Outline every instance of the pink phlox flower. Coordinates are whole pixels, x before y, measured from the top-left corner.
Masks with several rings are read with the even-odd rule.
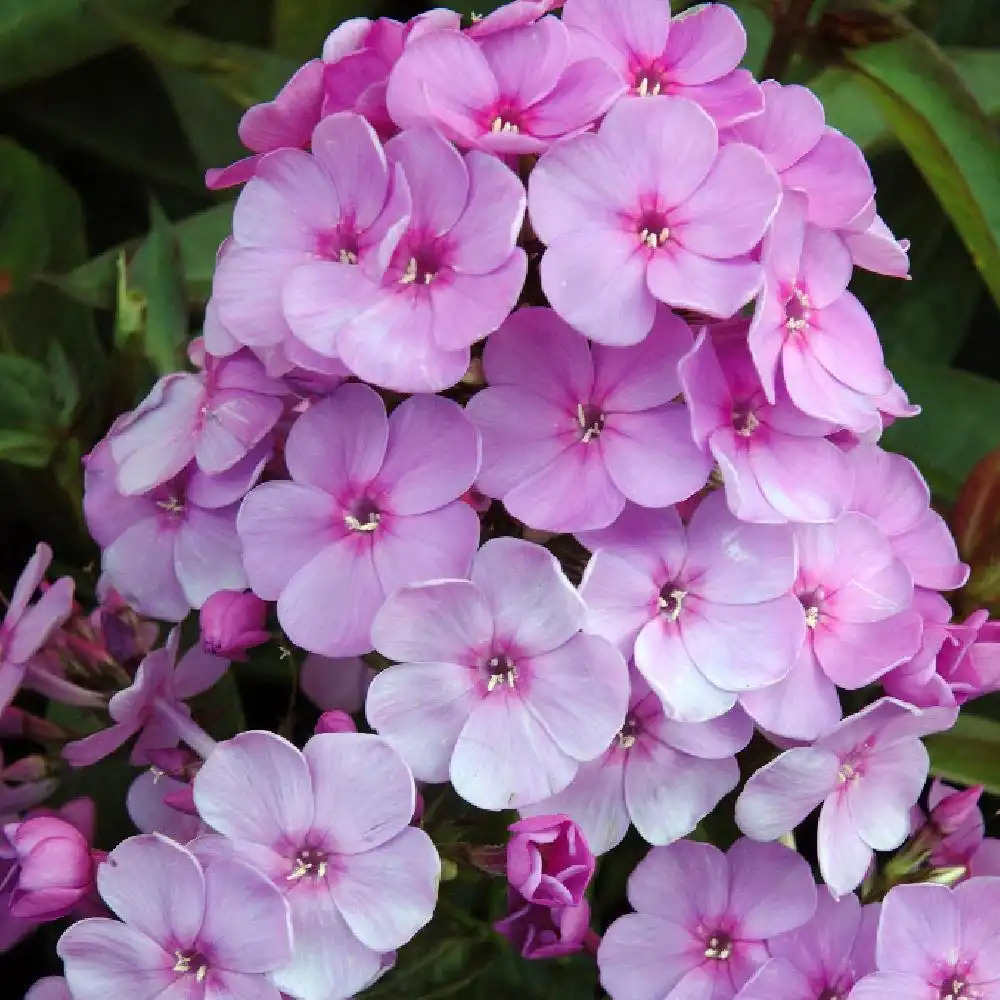
[[[875,970],[876,935],[880,908],[877,904],[862,906],[855,895],[849,894],[838,899],[821,890],[818,894],[816,914],[810,921],[795,930],[768,939],[768,950],[771,956],[785,963],[780,989],[751,991],[742,1000],[845,1000],[856,982]]]
[[[624,721],[628,695],[627,668],[620,654],[604,639],[579,633],[584,617],[583,603],[548,550],[520,539],[496,538],[486,543],[474,557],[470,580],[439,580],[407,587],[391,596],[375,619],[372,634],[376,650],[399,663],[379,673],[369,689],[366,710],[369,723],[397,747],[420,781],[451,781],[459,795],[480,808],[496,810],[521,807],[544,799],[569,785],[581,763],[601,755]]]
[[[107,438],[116,469],[115,486],[124,495],[145,494],[175,477],[193,461],[208,476],[228,472],[262,443],[282,414],[287,391],[281,383],[266,376],[260,363],[247,351],[216,361],[210,358],[207,368],[200,373],[176,373],[162,377],[135,410],[117,421]]]
[[[74,583],[70,577],[64,577],[45,589],[37,601],[32,605],[32,598],[43,582],[45,574],[52,560],[52,550],[47,544],[39,543],[16,583],[4,616],[0,622],[0,713],[9,706],[24,681],[31,660],[72,612]]]
[[[862,882],[876,851],[890,851],[900,846],[908,835],[910,811],[920,795],[928,772],[928,753],[919,737],[951,728],[958,711],[941,708],[921,710],[885,697],[843,721],[812,745],[789,749],[750,777],[736,804],[736,818],[742,832],[759,840],[773,840],[793,829],[821,803],[817,849],[821,874],[835,895],[845,895]]]
[[[410,211],[409,190],[398,169],[391,168],[373,128],[359,115],[347,111],[322,120],[313,133],[311,152],[282,148],[260,163],[255,176],[240,194],[233,216],[233,244],[220,256],[214,278],[213,301],[219,323],[242,343],[255,348],[275,346],[288,337],[288,326],[282,306],[283,291],[291,275],[304,265],[320,263],[319,272],[336,288],[369,283],[382,275]],[[335,358],[329,344],[312,342],[306,345]]]
[[[270,977],[280,989],[304,1000],[342,1000],[362,990],[381,972],[383,955],[406,943],[430,919],[436,900],[440,861],[428,834],[409,825],[415,802],[414,780],[408,768],[386,741],[371,735],[338,733],[313,736],[301,751],[274,733],[252,730],[218,745],[199,772],[194,783],[195,800],[202,819],[221,835],[204,843],[209,854],[235,853],[268,874],[290,904],[295,952]]]
[[[511,514],[536,530],[577,531],[608,526],[621,512],[627,500],[649,507],[663,507],[691,496],[706,483],[712,462],[692,442],[687,407],[674,399],[680,392],[676,363],[692,342],[686,323],[661,306],[649,335],[636,346],[619,348],[591,345],[548,308],[526,307],[513,314],[487,342],[483,358],[485,374],[490,384],[470,401],[465,410],[481,431],[484,455],[476,487],[488,495],[501,498]]]
[[[465,30],[465,34],[473,38],[481,38],[502,31],[533,24],[545,15],[562,6],[562,0],[513,0],[501,5],[485,16],[473,16],[471,25]]]
[[[478,432],[457,404],[437,396],[414,396],[404,401],[387,417],[383,400],[368,386],[349,382],[299,416],[289,435],[284,455],[292,481],[270,482],[257,487],[245,499],[237,519],[245,566],[255,593],[266,600],[276,600],[278,620],[291,640],[308,651],[338,658],[371,650],[371,621],[387,595],[412,581],[464,575],[480,538],[477,513],[458,499],[472,483],[480,464]]]
[[[734,755],[748,745],[754,729],[751,720],[737,707],[719,718],[703,723],[681,723],[666,719],[661,702],[634,668],[630,672],[632,692],[626,721],[608,750],[595,760],[583,764],[569,786],[551,798],[521,810],[522,814],[563,813],[576,820],[595,854],[602,854],[616,847],[624,838],[631,822],[649,844],[666,845],[685,836],[739,783],[739,769]]]
[[[435,392],[455,384],[469,368],[469,346],[495,330],[506,319],[521,293],[527,268],[525,252],[516,246],[523,219],[526,198],[523,185],[515,173],[494,156],[474,151],[462,156],[442,135],[426,127],[403,132],[388,142],[384,150],[411,202],[380,251],[381,269],[377,275],[343,263],[318,261],[296,268],[284,290],[284,312],[297,339],[320,354],[337,355],[358,378],[402,392]],[[459,72],[455,67],[447,67],[449,77]]]
[[[508,914],[493,925],[495,931],[505,937],[523,959],[538,960],[558,957],[581,952],[592,933],[589,928],[590,908],[585,898],[575,905],[555,908],[527,901],[511,888],[508,895]]]
[[[264,155],[282,148],[305,148],[309,143],[313,130],[320,120],[324,83],[324,65],[321,59],[312,59],[297,70],[272,101],[252,106],[244,113],[238,128],[240,140],[254,154],[223,168],[213,168],[206,172],[205,183],[210,190],[220,190],[244,183],[254,176]]]
[[[646,98],[661,95],[679,95],[700,104],[721,128],[760,114],[764,108],[763,92],[747,70],[738,68],[746,50],[747,35],[735,11],[723,4],[707,3],[671,18],[670,5],[659,0],[567,0],[563,21],[572,29],[578,51],[603,57],[623,79],[631,95]]]
[[[130,761],[136,765],[149,764],[151,751],[174,747],[179,740],[175,718],[191,719],[186,700],[211,688],[228,669],[228,661],[204,652],[200,645],[195,645],[177,661],[180,638],[179,627],[170,632],[165,646],[148,654],[139,666],[131,686],[116,693],[107,704],[112,726],[65,745],[63,753],[67,761],[74,767],[88,766],[114,752],[133,736],[139,736],[130,754]]]
[[[842,718],[837,689],[858,690],[885,675],[889,670],[911,658],[920,646],[923,619],[912,606],[913,586],[908,569],[894,554],[875,522],[864,514],[848,513],[832,525],[793,525],[799,561],[798,575],[792,590],[804,609],[808,635],[791,672],[777,684],[743,696],[743,706],[764,729],[781,736],[812,740],[832,728]]]
[[[779,370],[792,402],[803,412],[860,433],[880,427],[878,399],[892,387],[892,377],[885,366],[881,346],[872,320],[860,302],[846,289],[854,267],[848,249],[833,232],[806,222],[803,195],[787,193],[761,249],[765,279],[750,328],[749,345],[769,401],[775,401]]]
[[[188,1000],[279,1000],[279,992],[267,975],[284,965],[291,953],[291,929],[287,902],[269,880],[249,865],[233,858],[213,859],[204,867],[191,851],[159,834],[135,836],[122,842],[97,869],[99,894],[121,922],[100,916],[75,923],[61,937],[57,947],[74,1000],[106,1000],[109,996],[134,997],[184,996]]]
[[[506,874],[512,887],[528,902],[558,908],[579,905],[594,874],[596,863],[583,832],[568,816],[557,814],[537,814],[512,824],[508,829],[511,835],[507,844]]]
[[[235,524],[238,502],[258,479],[272,451],[268,438],[224,474],[209,477],[192,463],[174,478],[144,494],[132,496],[121,495],[115,484],[116,471],[108,438],[103,439],[86,458],[84,478],[84,512],[91,535],[102,549],[102,587],[113,587],[137,613],[177,622],[219,590],[242,590],[248,585]]]
[[[679,376],[689,410],[695,442],[709,450],[721,471],[727,502],[733,514],[742,520],[766,523],[835,521],[850,502],[853,477],[850,462],[841,449],[825,438],[836,426],[802,413],[791,401],[779,380],[773,402],[769,402],[746,343],[747,321],[739,320],[712,325],[701,333],[693,350],[680,361]]]
[[[885,451],[874,444],[862,444],[850,451],[849,458],[854,468],[854,493],[850,507],[873,518],[897,555],[910,570],[915,585],[937,591],[957,589],[966,583],[970,568],[960,560],[955,542],[944,519],[930,505],[930,490],[916,466],[904,456]]]
[[[615,72],[600,58],[579,58],[573,47],[568,27],[551,15],[537,21],[474,37],[467,34],[447,31],[431,32],[409,43],[390,73],[386,98],[390,115],[402,128],[424,125],[433,126],[458,145],[500,155],[538,153],[560,140],[579,134],[606,112],[626,88]]]
[[[851,1000],[991,1000],[1000,993],[1000,964],[997,959],[995,943],[1000,929],[1000,878],[979,876],[952,888],[936,884],[901,885],[891,889],[881,907],[876,952],[878,971],[862,980],[851,994]]]
[[[267,604],[251,592],[224,590],[215,593],[203,604],[199,617],[201,643],[206,652],[233,660],[246,661],[247,650],[268,642],[272,636],[266,628]]]
[[[619,102],[607,115],[596,133],[581,135],[546,151],[529,176],[529,212],[533,228],[547,248],[541,262],[541,283],[551,305],[562,318],[594,341],[618,347],[640,342],[653,324],[657,302],[727,319],[758,293],[762,278],[761,266],[748,255],[763,235],[779,203],[781,184],[759,150],[735,143],[720,149],[715,123],[699,105],[679,96]]]
[[[368,689],[377,672],[360,657],[331,658],[309,653],[302,665],[299,680],[300,690],[322,711],[340,710],[350,714],[363,710]]]
[[[130,819],[142,833],[158,833],[185,845],[207,830],[195,811],[193,815],[186,809],[176,808],[177,796],[190,794],[190,785],[169,775],[154,767],[144,771],[130,784],[126,797],[126,806]]]
[[[822,227],[864,232],[875,220],[874,182],[864,155],[854,142],[833,128],[826,126],[823,106],[817,97],[806,88],[798,85],[783,85],[771,80],[761,83],[764,99],[763,113],[736,124],[723,135],[726,141],[736,140],[760,149],[779,176],[784,190],[804,194],[808,221]]]
[[[815,915],[818,894],[807,862],[800,855],[777,844],[762,845],[741,838],[725,853],[710,844],[684,841],[652,849],[629,877],[627,893],[635,912],[616,919],[607,930],[597,954],[602,984],[613,1000],[677,1000],[694,996],[730,1000],[768,957],[766,940],[798,928]]]
[[[744,693],[775,684],[789,673],[806,636],[804,609],[789,591],[797,572],[793,536],[788,526],[747,524],[736,520],[727,509],[724,497],[715,492],[701,502],[686,529],[674,510],[647,510],[630,505],[610,528],[582,534],[579,539],[594,553],[585,571],[580,591],[587,607],[585,630],[614,642],[625,656],[633,655],[637,668],[661,700],[668,718],[686,722],[703,722],[726,714]]]

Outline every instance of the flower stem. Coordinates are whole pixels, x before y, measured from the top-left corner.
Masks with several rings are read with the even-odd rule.
[[[773,36],[764,60],[760,75],[761,79],[780,79],[787,69],[792,57],[805,29],[814,0],[774,0],[775,11]]]
[[[161,720],[171,726],[176,736],[203,759],[207,759],[216,745],[216,741],[188,716],[183,713],[167,700],[161,698],[156,701],[156,711]]]

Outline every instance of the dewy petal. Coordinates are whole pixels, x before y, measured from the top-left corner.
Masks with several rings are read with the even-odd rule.
[[[576,771],[578,763],[560,750],[544,728],[529,711],[517,692],[498,688],[474,709],[459,736],[451,762],[450,776],[457,792],[467,801],[482,809],[497,810],[516,808],[547,798],[569,785]]]
[[[346,656],[367,653],[371,648],[371,622],[385,596],[375,566],[368,538],[359,539],[357,532],[324,547],[289,580],[278,599],[277,612],[279,621],[290,639],[310,652],[331,656]]]
[[[212,962],[224,969],[247,973],[265,973],[286,964],[292,956],[291,922],[286,903],[281,892],[268,878],[249,865],[236,859],[220,858],[209,863],[205,871],[205,914],[199,939],[211,947]]]
[[[395,747],[420,781],[447,782],[450,763],[458,737],[472,711],[480,701],[480,675],[468,667],[446,662],[436,663],[402,663],[381,671],[372,682],[366,702],[366,715],[371,725]]]
[[[818,832],[818,856],[820,872],[833,894],[838,897],[854,890],[864,879],[873,858],[873,852],[859,837],[854,827],[845,800],[833,794],[824,804],[820,812]]]
[[[261,484],[249,493],[241,506],[236,523],[237,529],[243,548],[243,561],[251,586],[258,595],[268,600],[276,600],[293,576],[315,556],[318,549],[334,541],[344,533],[333,528],[330,496],[318,488],[285,481]]]
[[[587,228],[558,238],[549,245],[542,258],[541,275],[543,289],[554,310],[568,323],[595,341],[613,346],[625,346],[637,343],[645,337],[652,325],[655,313],[655,300],[646,286],[646,266],[637,237],[618,228]]]
[[[177,978],[171,967],[175,959],[147,936],[128,926],[103,918],[86,918],[75,923],[60,937],[57,950],[65,966],[66,978],[75,1000],[104,1000],[125,995],[131,1000],[158,1000]]]
[[[437,396],[419,395],[403,401],[393,412],[389,420],[388,437],[384,461],[371,489],[385,497],[384,505],[395,514],[407,515],[418,514],[441,507],[457,498],[472,485],[479,468],[479,443],[476,429],[457,404]]]
[[[408,942],[431,918],[436,902],[441,863],[433,842],[423,830],[406,827],[395,837],[378,847],[338,860],[339,871],[330,879],[330,894],[351,930],[363,944],[380,952],[387,952]]]
[[[337,498],[354,487],[367,485],[379,471],[385,455],[388,429],[384,403],[372,389],[360,384],[348,383],[339,387],[334,393],[312,406],[298,418],[289,433],[285,451],[285,459],[293,479],[323,489]]]
[[[478,587],[493,619],[497,639],[511,644],[518,654],[532,657],[560,648],[581,629],[585,611],[584,603],[565,576],[557,559],[546,548],[520,539],[498,538],[487,542],[478,552],[473,563],[471,579]]]
[[[715,318],[729,318],[758,293],[764,275],[759,265],[748,257],[735,257],[724,260],[714,260],[689,252],[680,245],[672,246],[669,242],[664,250],[655,254],[649,263],[646,275],[648,288],[655,298],[673,308],[682,308],[704,313]]]
[[[689,251],[702,256],[718,259],[728,259],[750,251],[758,244],[777,208],[781,197],[781,183],[761,152],[749,145],[734,143],[723,147],[705,180],[691,196],[670,215],[671,239],[675,239]]]
[[[122,842],[97,869],[97,885],[103,900],[120,919],[166,949],[172,946],[187,947],[194,943],[202,925],[205,903],[205,880],[200,866],[189,850],[156,834],[133,837]]]
[[[322,837],[320,846],[336,855],[357,855],[384,845],[406,828],[413,814],[415,795],[413,776],[401,757],[386,740],[370,734],[348,733],[326,733],[313,736],[302,751],[309,770],[315,805],[315,813],[311,833]],[[346,801],[351,801],[351,809],[343,808]]]
[[[226,837],[250,842],[279,850],[301,844],[313,822],[314,800],[308,767],[301,753],[285,739],[270,732],[250,730],[219,744],[199,771],[193,783],[194,802],[203,820]]]
[[[699,954],[704,948],[686,927],[674,921],[642,913],[627,914],[615,920],[604,935],[597,954],[601,984],[616,1000],[663,1000],[674,995],[674,988],[705,959]],[[699,1000],[710,1000],[711,992],[698,991],[681,994]]]
[[[672,19],[662,58],[669,71],[670,79],[684,85],[704,84],[718,79],[736,69],[745,54],[747,42],[746,32],[736,12],[723,4],[710,3]]]
[[[758,840],[774,840],[798,826],[837,786],[840,763],[836,754],[807,747],[789,749],[751,776],[736,802],[736,819],[740,829],[748,836]]]
[[[624,658],[605,640],[596,636],[577,634],[557,649],[532,657],[530,661],[530,678],[523,698],[528,709],[545,727],[562,750],[579,761],[592,760],[605,750],[624,723],[628,700],[628,674]]]
[[[488,650],[494,635],[492,614],[482,591],[472,582],[464,580],[436,580],[404,587],[388,598],[376,616],[372,627],[372,637],[375,648],[389,659],[405,662],[432,663],[441,661],[472,666],[479,653]]]

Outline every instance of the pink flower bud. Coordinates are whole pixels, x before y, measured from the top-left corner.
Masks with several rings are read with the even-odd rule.
[[[315,734],[326,733],[357,733],[357,727],[350,715],[346,712],[339,710],[331,710],[323,713],[320,717],[314,730]]]
[[[39,921],[56,919],[68,913],[93,888],[94,866],[88,841],[74,826],[62,819],[52,816],[37,816],[5,826],[4,833],[14,853],[17,872],[17,883],[11,898],[10,913],[17,918]]]
[[[267,642],[271,635],[265,630],[267,604],[253,593],[223,590],[210,596],[200,611],[201,640],[204,648],[209,653],[229,659],[246,660],[246,650]]]
[[[508,827],[513,835],[507,845],[507,876],[511,884],[528,902],[550,907],[575,906],[580,903],[595,869],[595,859],[580,828],[565,815],[529,817]]]
[[[510,890],[508,916],[494,924],[494,929],[509,940],[512,946],[526,959],[544,959],[576,953],[583,950],[589,933],[590,908],[585,900],[573,906],[554,908],[529,902],[520,897],[516,891]]]
[[[954,834],[963,828],[979,811],[978,803],[984,789],[980,784],[969,788],[953,792],[940,800],[931,812],[931,821],[938,831],[946,836]]]

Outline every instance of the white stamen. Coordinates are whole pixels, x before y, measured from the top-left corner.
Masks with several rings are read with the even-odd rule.
[[[805,609],[805,619],[807,626],[812,629],[816,628],[819,622],[820,610],[818,606],[811,606]]]
[[[373,532],[378,528],[380,521],[380,514],[376,512],[368,513],[368,520],[362,523],[356,516],[349,514],[344,516],[344,521],[346,525],[350,530],[360,532]]]
[[[658,606],[660,611],[671,621],[676,621],[681,613],[684,598],[687,596],[687,591],[677,589],[670,591],[668,599],[661,595],[658,599]]]
[[[345,249],[341,249],[339,253],[339,260],[341,263],[353,265],[358,263],[358,255],[352,251]]]
[[[490,129],[492,133],[502,133],[519,134],[519,128],[515,123],[504,120],[501,116],[497,116],[491,123]]]
[[[411,257],[408,262],[405,270],[403,274],[399,279],[399,284],[411,284],[415,282],[417,278],[418,264],[416,258]]]

